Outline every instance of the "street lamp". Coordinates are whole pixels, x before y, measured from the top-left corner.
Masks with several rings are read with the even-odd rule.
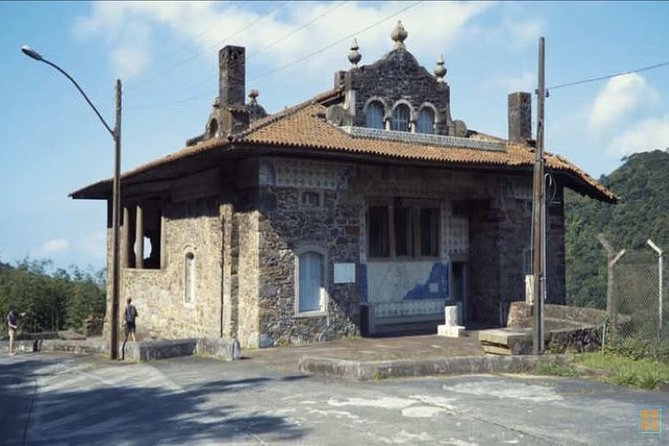
[[[112,235],[112,273],[111,296],[112,302],[110,328],[110,359],[117,359],[118,353],[118,328],[120,269],[120,252],[119,238],[120,216],[120,167],[121,145],[121,81],[117,78],[115,91],[116,95],[116,104],[115,125],[113,131],[79,85],[70,75],[57,65],[44,58],[36,51],[26,45],[20,50],[27,56],[37,61],[42,62],[54,68],[70,80],[78,90],[95,113],[114,140],[115,147],[112,208],[112,224],[113,228]]]

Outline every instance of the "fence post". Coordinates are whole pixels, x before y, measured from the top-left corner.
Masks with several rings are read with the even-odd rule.
[[[659,323],[658,330],[658,341],[660,341],[662,337],[663,321],[663,253],[662,249],[657,246],[651,239],[647,239],[647,243],[658,255],[658,300],[659,304],[658,313],[658,319]]]
[[[625,249],[621,250],[614,258],[614,249],[601,232],[597,237],[597,238],[607,252],[607,315],[614,328],[617,326],[617,306],[615,301],[613,288],[614,286],[614,276],[613,267],[625,253]]]

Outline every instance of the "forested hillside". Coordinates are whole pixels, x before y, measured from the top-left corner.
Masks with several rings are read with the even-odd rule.
[[[623,249],[645,249],[652,253],[645,241],[650,238],[664,250],[669,251],[669,149],[634,154],[625,159],[623,165],[607,176],[603,176],[599,181],[614,192],[619,198],[618,204],[612,205],[598,202],[569,191],[565,192],[566,235],[567,299],[568,304],[604,308],[606,304],[606,253],[597,239],[597,233],[603,233],[616,251]]]
[[[104,271],[88,272],[72,266],[68,270],[58,269],[52,272],[49,260],[30,260],[26,259],[14,265],[0,263],[0,309],[4,321],[9,305],[13,305],[18,312],[26,314],[19,321],[22,331],[35,332],[61,330],[67,328],[79,330],[82,326],[82,321],[91,315],[103,316],[105,309],[105,296]],[[0,333],[4,332],[4,323]]]

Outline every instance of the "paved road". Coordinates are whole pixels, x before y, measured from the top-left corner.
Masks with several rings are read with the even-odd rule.
[[[138,364],[111,363],[99,358],[40,353],[12,356],[0,355],[0,444],[55,445],[245,444],[368,445],[402,444],[411,445],[550,445],[559,444],[652,445],[669,444],[669,434],[639,433],[639,409],[647,407],[664,409],[664,428],[668,426],[669,396],[662,392],[629,391],[594,383],[548,378],[515,378],[487,375],[355,383],[313,376],[305,377],[252,359],[228,363],[192,357]]]

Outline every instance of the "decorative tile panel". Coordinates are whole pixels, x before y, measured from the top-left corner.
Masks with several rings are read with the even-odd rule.
[[[274,170],[274,184],[266,184],[282,187],[311,188],[317,189],[344,190],[348,189],[348,183],[349,167],[327,163],[299,160],[273,160],[272,163]],[[261,184],[269,175],[265,174],[260,177]]]

